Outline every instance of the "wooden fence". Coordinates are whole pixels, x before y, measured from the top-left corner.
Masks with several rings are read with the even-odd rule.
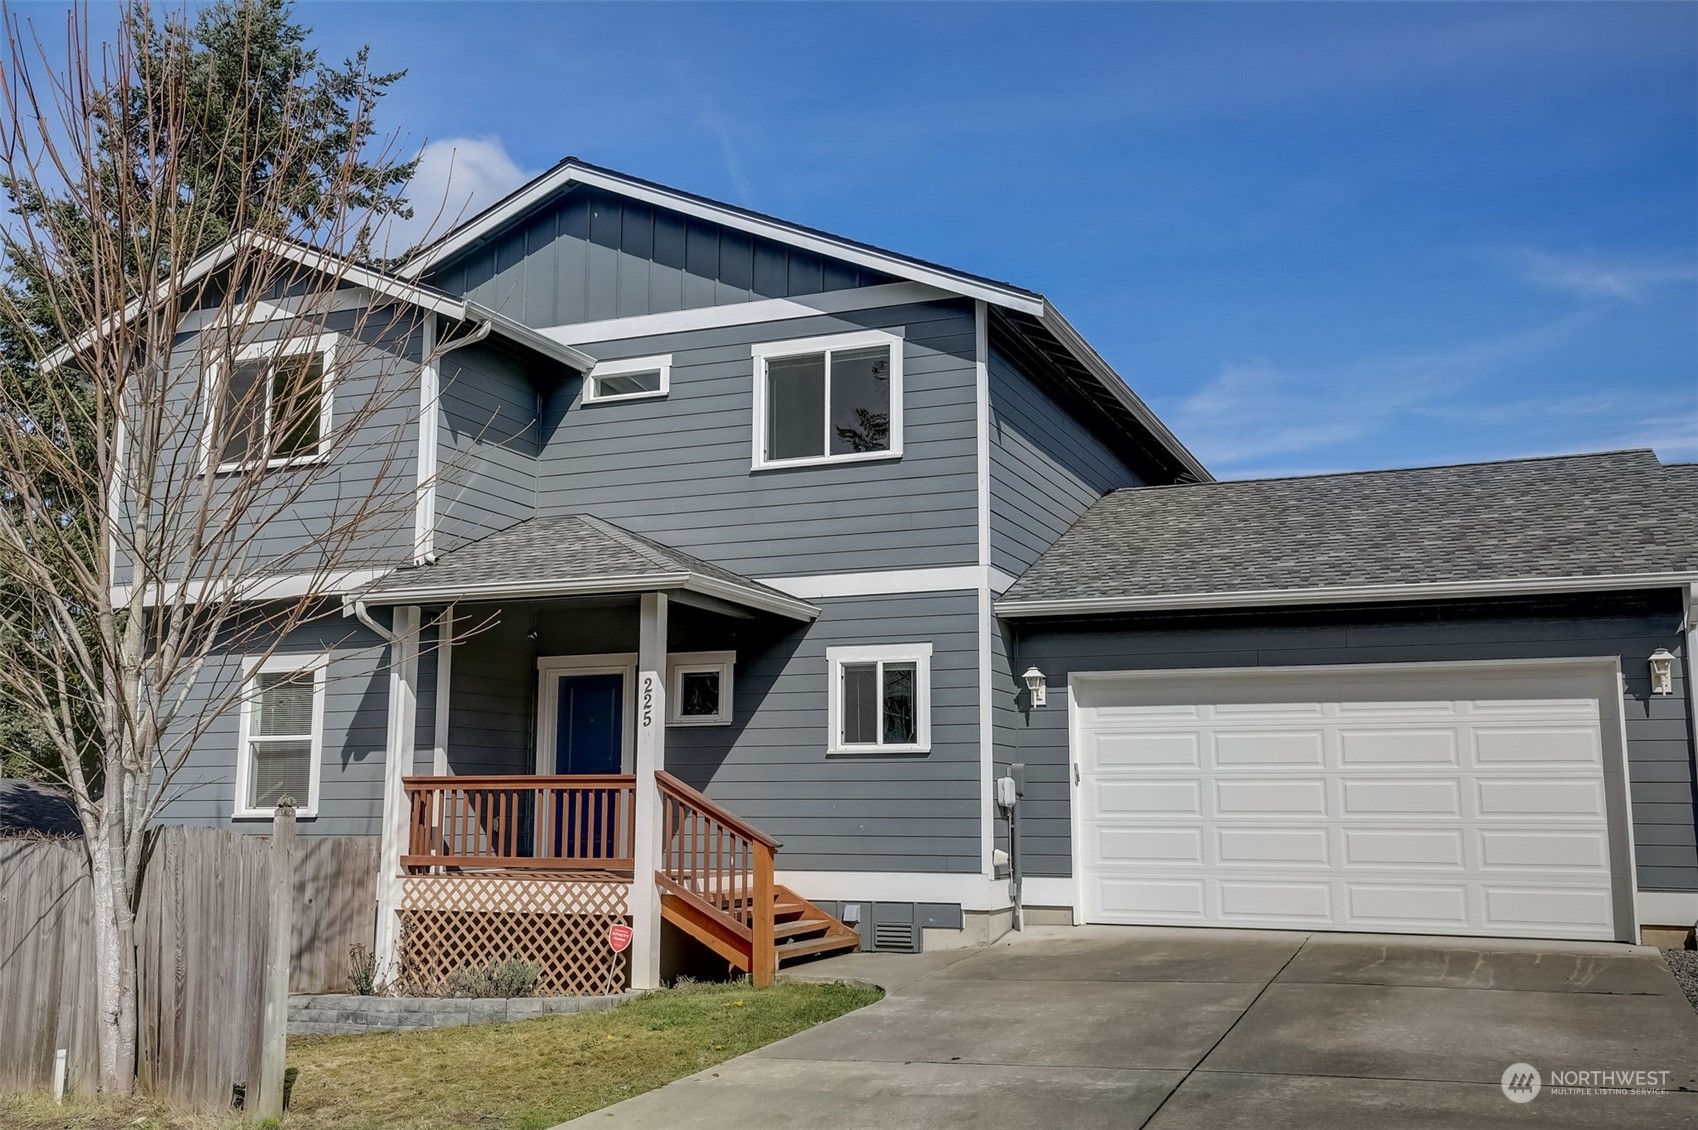
[[[138,907],[137,932],[140,1026],[138,1078],[145,1089],[180,1104],[214,1110],[229,1106],[232,1086],[257,1078],[271,855],[267,839],[211,828],[171,826],[153,832]],[[0,841],[0,1056],[0,1090],[50,1086],[55,1048],[68,1049],[70,1089],[88,1092],[96,1081],[90,886],[80,841]],[[323,838],[299,841],[295,869],[291,991],[334,992],[346,986],[348,945],[372,940],[378,845],[374,838]]]

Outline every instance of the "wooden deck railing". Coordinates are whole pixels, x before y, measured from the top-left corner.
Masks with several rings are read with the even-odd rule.
[[[404,871],[415,872],[436,868],[624,872],[627,879],[633,867],[635,783],[630,775],[493,776],[409,777],[402,781],[410,812],[406,849],[400,860]]]
[[[662,842],[657,880],[663,891],[686,901],[723,922],[735,934],[749,943],[753,965],[749,970],[755,985],[770,984],[777,967],[774,946],[774,855],[780,844],[730,813],[664,770],[655,776],[660,793]]]

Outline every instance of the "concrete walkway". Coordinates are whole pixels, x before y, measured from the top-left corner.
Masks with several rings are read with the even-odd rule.
[[[907,956],[852,954],[798,970],[808,979],[872,981],[887,989],[884,1001],[573,1123],[625,1128],[992,1127],[1307,1130],[1316,1127],[1476,1128],[1497,1126],[1669,1128],[1698,1126],[1698,1020],[1656,950],[1630,946],[1212,930],[1088,928],[1035,931],[988,948]],[[1666,1070],[1670,1094],[1563,1094],[1551,1088],[1553,1071]],[[1500,1085],[1506,1068],[1521,1060],[1541,1070],[1546,1089],[1526,1105],[1510,1102]]]

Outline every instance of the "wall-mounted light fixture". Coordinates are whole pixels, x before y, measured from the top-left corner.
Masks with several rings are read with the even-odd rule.
[[[1664,695],[1672,694],[1672,672],[1675,656],[1665,648],[1659,648],[1648,657],[1651,679],[1651,689],[1653,694]]]
[[[1047,683],[1045,674],[1034,665],[1028,668],[1022,676],[1030,694],[1030,702],[1033,707],[1042,707],[1046,705],[1047,693]]]

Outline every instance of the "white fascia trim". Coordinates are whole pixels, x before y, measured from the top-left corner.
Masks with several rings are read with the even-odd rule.
[[[767,595],[729,582],[691,572],[672,573],[572,580],[545,580],[423,587],[367,597],[369,602],[384,605],[412,604],[416,605],[511,599],[528,599],[616,593],[647,592],[681,589],[797,620],[813,621],[821,611],[811,604],[779,594]]]
[[[988,283],[887,252],[882,252],[818,233],[806,231],[775,220],[756,217],[654,185],[640,183],[618,175],[566,162],[482,217],[447,235],[397,272],[410,280],[571,184],[583,184],[737,230],[767,238],[864,267],[935,286],[968,297],[988,300],[1036,316],[1042,313],[1043,300],[1027,292]]]
[[[1214,481],[1214,477],[1194,454],[1180,442],[1166,426],[1120,376],[1046,299],[1038,319],[1074,357],[1170,452],[1201,482]]]
[[[246,581],[236,580],[200,581],[187,583],[179,581],[144,586],[144,607],[156,606],[161,589],[167,604],[183,597],[191,604],[213,599],[247,602],[298,598],[311,595],[328,597],[342,595],[358,590],[391,573],[390,567],[279,575]],[[127,604],[133,585],[119,585],[112,588],[111,599],[116,604]]]
[[[992,565],[989,569],[989,581],[992,592],[1000,595],[1012,587],[1018,578]]]
[[[901,570],[882,570],[861,572],[757,578],[758,583],[804,600],[977,590],[986,583],[986,572],[980,565],[960,565]]]
[[[1698,892],[1675,892],[1638,890],[1636,894],[1639,920],[1642,926],[1660,926],[1691,927],[1698,923]]]
[[[46,357],[43,370],[56,369],[104,335],[129,322],[146,306],[163,300],[174,286],[180,289],[191,285],[232,259],[242,249],[251,244],[277,256],[367,290],[373,294],[455,320],[488,322],[501,334],[582,372],[594,363],[592,358],[482,305],[336,259],[321,251],[252,232],[244,232],[203,254],[174,279],[160,283],[148,299],[135,298],[124,309]]]
[[[949,292],[920,283],[903,282],[827,292],[793,298],[771,299],[551,327],[538,331],[558,342],[571,345],[621,341],[709,329],[801,319],[839,313],[926,302],[952,296]]]
[[[997,614],[1006,618],[1047,617],[1155,610],[1375,602],[1410,599],[1434,599],[1635,590],[1678,587],[1698,581],[1698,573],[1651,573],[1559,578],[1518,578],[1487,581],[1373,585],[1304,589],[1263,590],[1229,593],[1197,593],[1125,597],[1003,601],[996,605]]]
[[[848,902],[909,902],[959,904],[963,910],[980,911],[1003,909],[1010,905],[1005,883],[992,884],[980,873],[934,873],[825,871],[799,871],[777,870],[774,881],[812,900]]]

